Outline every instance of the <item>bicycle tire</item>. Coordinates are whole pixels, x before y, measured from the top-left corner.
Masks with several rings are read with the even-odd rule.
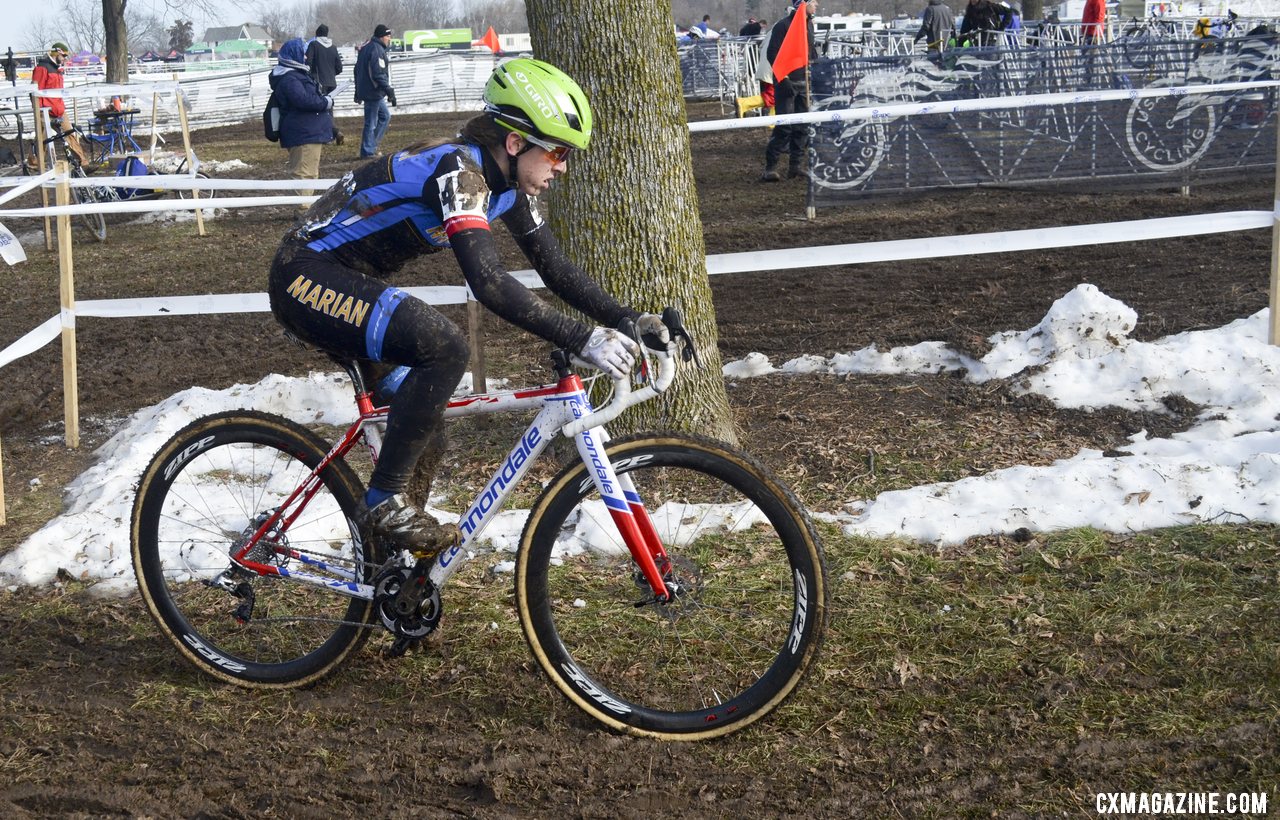
[[[106,241],[106,223],[104,213],[97,213],[84,213],[79,215],[82,222],[100,243]],[[78,204],[97,204],[100,199],[94,188],[77,186],[72,188],[73,194]],[[73,176],[79,178],[88,178],[82,167],[76,165],[72,172]]]
[[[198,191],[198,196],[196,196],[197,192],[195,189],[176,189],[177,197],[184,200],[191,198],[206,199],[214,197],[214,191],[207,189],[202,189]],[[208,175],[202,172],[197,172],[194,176],[199,179],[209,179]]]
[[[538,663],[557,688],[587,714],[616,731],[669,740],[699,740],[736,732],[770,712],[789,696],[811,666],[819,649],[828,617],[826,572],[821,543],[806,512],[791,492],[754,459],[719,442],[689,435],[635,436],[608,444],[607,453],[619,474],[630,476],[647,507],[687,594],[668,605],[637,603],[653,595],[623,546],[583,463],[572,465],[551,482],[535,504],[522,535],[516,562],[516,601],[523,632]],[[585,534],[599,542],[604,535],[616,542],[583,551],[580,541]]]
[[[218,679],[251,687],[283,688],[311,684],[333,672],[365,642],[376,614],[372,602],[275,576],[260,576],[241,569],[234,581],[249,583],[256,599],[251,620],[242,624],[232,617],[242,600],[224,589],[201,583],[232,566],[228,556],[236,541],[255,528],[254,518],[280,504],[323,458],[329,446],[317,435],[288,419],[252,411],[233,411],[199,419],[176,434],[162,447],[141,476],[131,520],[131,555],[141,594],[157,625],[189,663]],[[360,580],[369,581],[381,559],[381,548],[375,545],[368,556],[356,522],[362,485],[347,463],[336,459],[320,473],[321,486],[290,528],[271,539],[330,562],[354,568]],[[287,565],[290,561],[276,551],[255,560]],[[325,574],[312,565],[308,572]]]

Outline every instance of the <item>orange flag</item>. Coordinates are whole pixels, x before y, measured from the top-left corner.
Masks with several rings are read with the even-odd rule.
[[[805,67],[807,63],[808,47],[806,2],[801,2],[796,8],[785,36],[772,63],[772,69],[776,80],[780,81],[797,69]]]
[[[490,26],[484,36],[481,38],[480,43],[489,47],[494,54],[498,54],[502,51],[498,36],[492,26]]]

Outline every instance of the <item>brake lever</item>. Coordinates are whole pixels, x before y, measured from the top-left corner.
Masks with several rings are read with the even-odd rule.
[[[682,340],[680,351],[682,360],[687,363],[692,360],[700,370],[703,366],[697,351],[695,341],[690,333],[685,329],[681,312],[676,307],[666,307],[662,314],[662,322],[667,328],[673,340]]]

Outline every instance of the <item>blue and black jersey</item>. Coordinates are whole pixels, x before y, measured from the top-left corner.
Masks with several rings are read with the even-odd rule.
[[[622,307],[566,257],[539,214],[534,199],[509,187],[505,171],[486,148],[463,143],[402,151],[349,172],[314,204],[303,224],[286,239],[286,244],[313,252],[368,276],[384,279],[415,257],[451,247],[475,298],[500,317],[569,350],[579,350],[591,328],[547,306],[504,270],[491,233],[491,223],[500,218],[551,291],[603,325],[612,326],[635,313]]]

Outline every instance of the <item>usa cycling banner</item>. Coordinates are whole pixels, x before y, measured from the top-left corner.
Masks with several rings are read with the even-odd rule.
[[[961,49],[930,59],[920,55],[823,59],[811,68],[811,114],[826,110],[877,107],[889,112],[905,103],[934,103],[929,113],[820,122],[810,127],[811,200],[814,205],[833,204],[872,193],[959,186],[1065,183],[1104,179],[1115,185],[1186,185],[1202,177],[1274,166],[1277,88],[1238,88],[1241,83],[1271,80],[1280,48],[1274,35],[1214,41],[1169,41],[1033,48]],[[978,111],[950,110],[949,102],[1051,94],[1104,91],[1109,99],[1002,109],[995,105]],[[1136,90],[1223,84],[1223,92],[1140,97]]]

